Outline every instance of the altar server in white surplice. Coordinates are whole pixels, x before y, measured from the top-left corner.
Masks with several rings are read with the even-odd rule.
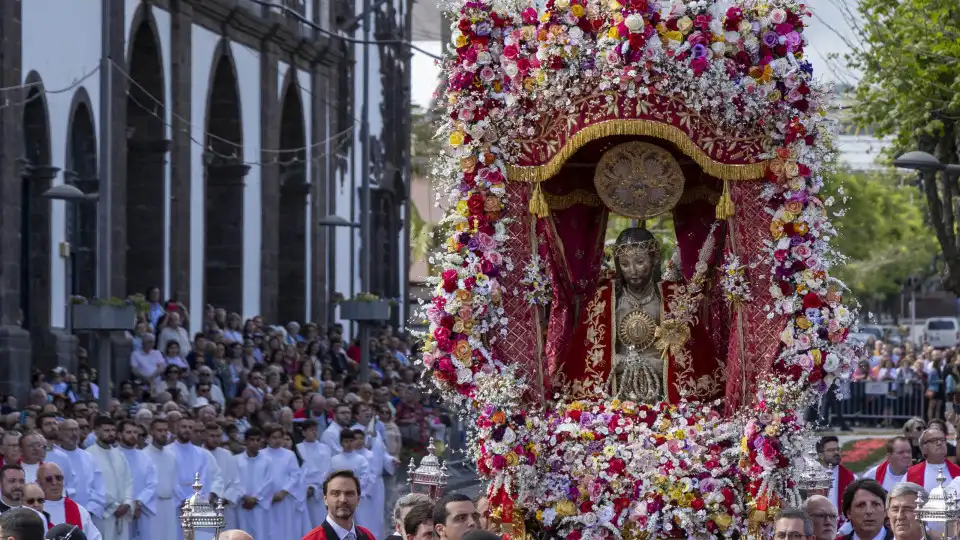
[[[280,540],[279,531],[271,529],[270,513],[275,489],[270,480],[270,459],[260,451],[262,433],[257,427],[251,427],[245,433],[245,452],[234,456],[237,466],[241,496],[240,507],[237,512],[238,528],[250,534],[254,539],[265,540],[272,538]]]
[[[70,498],[85,508],[95,517],[102,517],[106,496],[103,475],[98,465],[91,455],[79,447],[80,431],[77,421],[72,419],[67,419],[58,425],[58,441],[61,451],[67,458],[70,464],[69,476],[65,471],[66,496]],[[68,470],[61,467],[63,471]]]
[[[178,540],[178,506],[175,495],[175,489],[178,472],[176,458],[172,448],[168,445],[169,437],[169,424],[165,418],[156,418],[151,424],[150,432],[151,442],[143,451],[155,468],[157,478],[155,504],[155,515],[143,514],[140,519],[140,530],[149,530],[150,540]]]
[[[331,451],[335,455],[343,451],[340,440],[342,431],[349,428],[352,424],[352,410],[350,405],[346,404],[339,404],[335,409],[334,422],[329,425],[320,437],[320,441],[330,447]]]
[[[370,521],[377,522],[370,517],[377,511],[384,513],[383,506],[378,510],[373,507],[372,491],[374,482],[369,463],[362,450],[365,444],[365,436],[363,432],[345,429],[341,432],[340,441],[344,451],[334,456],[331,461],[331,471],[344,470],[351,470],[360,481],[361,497],[356,513],[357,524],[369,529],[371,525]]]
[[[282,447],[283,441],[283,429],[278,425],[271,425],[263,429],[267,439],[267,447],[262,452],[270,461],[270,478],[274,492],[270,514],[271,533],[278,534],[278,538],[293,538],[302,537],[307,531],[303,531],[304,517],[299,514],[305,511],[304,505],[306,492],[302,474],[296,456],[292,451]]]
[[[386,538],[385,514],[384,510],[386,506],[386,490],[383,474],[394,474],[396,459],[389,454],[381,437],[375,430],[368,430],[366,437],[366,447],[360,451],[367,458],[372,479],[371,496],[371,504],[364,508],[362,504],[358,509],[358,518],[361,523],[368,522],[367,528],[373,533],[376,538]],[[370,515],[360,515],[360,509],[369,514]]]
[[[227,530],[238,528],[237,515],[237,508],[242,496],[237,469],[237,464],[233,454],[227,449],[220,447],[223,435],[222,427],[215,423],[206,424],[204,443],[204,449],[213,455],[220,472],[219,477],[219,491],[214,491],[217,495],[225,500],[225,517]]]
[[[198,474],[203,487],[201,493],[205,497],[209,496],[213,483],[210,473],[208,458],[204,450],[192,443],[194,433],[195,421],[189,417],[184,417],[177,424],[177,439],[169,445],[176,457],[176,465],[177,469],[176,482],[174,490],[176,503],[178,507],[185,501],[194,494],[193,485]],[[183,536],[178,519],[178,538],[182,540]]]
[[[55,526],[64,523],[79,527],[89,540],[102,540],[102,535],[93,523],[90,513],[84,508],[64,494],[64,483],[65,477],[59,465],[53,462],[45,462],[38,468],[38,482],[43,491],[45,500],[43,504],[44,511],[48,514],[50,523]]]
[[[156,515],[156,490],[158,481],[156,469],[148,454],[138,448],[139,428],[133,420],[124,420],[119,423],[119,447],[129,465],[133,479],[133,497],[134,501],[133,524],[133,539],[138,540],[153,540],[149,527],[144,526],[143,516],[149,516]]]
[[[332,453],[328,446],[318,441],[318,424],[313,420],[306,420],[302,425],[303,441],[296,446],[303,460],[304,480],[307,486],[307,506],[311,528],[320,526],[326,517],[327,510],[323,500],[322,486],[331,470]]]
[[[115,447],[117,431],[115,421],[107,416],[99,416],[95,422],[96,443],[86,449],[95,460],[103,475],[106,497],[106,501],[102,517],[94,516],[94,522],[105,540],[129,540],[131,536],[133,509],[133,481],[128,463],[120,449]]]

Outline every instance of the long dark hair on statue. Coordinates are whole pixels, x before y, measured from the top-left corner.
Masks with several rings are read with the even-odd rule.
[[[618,254],[618,250],[632,244],[641,244],[652,259],[652,264],[653,268],[652,277],[653,283],[659,283],[662,279],[660,243],[649,229],[638,227],[632,227],[623,230],[618,236],[614,245],[614,259],[616,274],[616,293],[619,298],[623,293],[623,279]]]

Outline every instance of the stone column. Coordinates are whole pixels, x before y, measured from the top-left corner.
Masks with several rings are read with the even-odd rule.
[[[277,263],[279,281],[277,298],[280,302],[273,302],[277,307],[278,323],[285,324],[291,320],[302,321],[305,315],[306,303],[306,281],[310,277],[305,273],[306,261],[306,205],[312,186],[307,180],[302,162],[285,165],[282,179],[280,212],[284,218],[280,228],[281,234],[279,239],[280,257]]]
[[[187,2],[172,2],[171,19],[171,104],[172,120],[170,157],[171,169],[171,207],[170,242],[171,290],[163,293],[190,307],[191,177],[191,157],[193,143],[190,138],[192,102],[192,6]]]
[[[127,294],[146,294],[147,289],[153,286],[162,287],[164,275],[164,256],[163,249],[165,232],[161,211],[159,223],[147,217],[155,214],[149,211],[151,207],[162,206],[167,193],[164,188],[166,155],[172,145],[170,140],[146,140],[128,139],[127,146],[128,171],[133,172],[144,178],[149,190],[132,190],[128,193],[127,204],[126,250],[127,272]],[[163,291],[163,295],[169,296],[171,291]]]
[[[20,229],[22,194],[22,184],[19,160],[23,154],[22,107],[2,107],[0,111],[0,393],[12,393],[23,400],[30,387],[31,347],[30,334],[20,326]],[[22,84],[21,64],[22,60],[21,2],[1,1],[0,6],[0,87],[12,87]]]
[[[280,208],[280,168],[277,162],[279,154],[271,151],[263,151],[260,156],[261,166],[261,206],[262,210],[261,233],[262,237],[260,258],[261,262],[260,312],[265,321],[283,324],[289,321],[277,321],[279,276],[278,259]],[[278,96],[278,49],[277,44],[267,41],[262,43],[260,57],[260,75],[261,117],[260,128],[262,149],[273,150],[279,148],[281,114]],[[292,64],[289,69],[297,69]]]

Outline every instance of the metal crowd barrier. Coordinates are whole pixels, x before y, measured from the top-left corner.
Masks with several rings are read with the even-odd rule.
[[[888,381],[849,381],[849,390],[840,402],[841,409],[846,422],[875,425],[896,421],[902,422],[914,416],[925,418],[925,385],[919,381],[902,382]]]

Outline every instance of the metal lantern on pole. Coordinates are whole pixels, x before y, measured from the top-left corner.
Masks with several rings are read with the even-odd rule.
[[[927,530],[929,538],[946,540],[960,538],[960,505],[952,491],[944,488],[945,477],[941,466],[938,471],[937,482],[938,486],[931,490],[928,497],[917,511],[917,518],[923,523]]]
[[[426,454],[417,467],[412,457],[408,470],[409,481],[411,485],[411,492],[425,494],[435,501],[441,498],[449,477],[445,465],[440,462],[435,453],[434,441],[431,437]]]
[[[203,486],[200,482],[200,476],[197,472],[193,486],[194,494],[183,503],[180,519],[184,540],[195,540],[195,533],[201,530],[208,530],[212,532],[214,540],[218,538],[225,526],[223,499],[219,499],[216,507],[210,504],[201,494]]]
[[[832,471],[824,467],[818,460],[814,449],[810,448],[805,457],[805,465],[803,470],[800,475],[798,482],[798,487],[806,492],[807,496],[818,494],[826,496],[832,487],[833,483],[833,475]]]

